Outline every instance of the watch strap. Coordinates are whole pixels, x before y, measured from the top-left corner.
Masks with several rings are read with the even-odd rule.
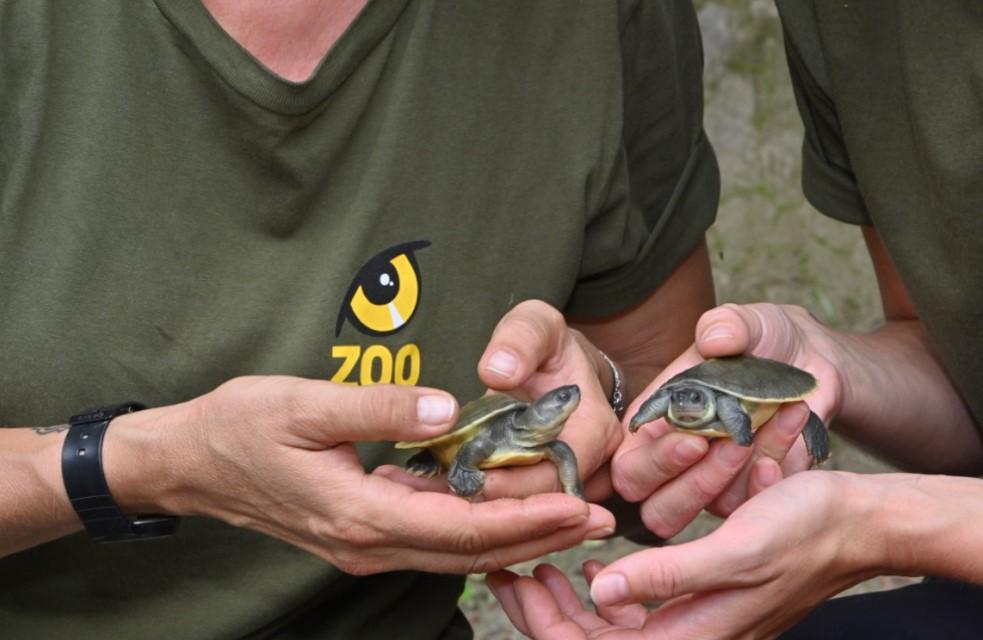
[[[64,484],[70,500],[86,531],[94,541],[105,542],[150,538],[170,535],[177,528],[177,517],[153,515],[129,517],[122,513],[112,495],[106,482],[102,464],[102,449],[105,433],[112,420],[119,416],[146,408],[139,403],[129,402],[123,404],[92,410],[69,419],[70,426],[62,450],[62,471]]]

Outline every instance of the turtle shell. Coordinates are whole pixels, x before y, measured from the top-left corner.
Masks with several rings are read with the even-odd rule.
[[[452,430],[445,434],[424,440],[416,441],[400,441],[395,444],[395,448],[426,448],[434,446],[445,446],[452,443],[461,443],[469,440],[493,418],[504,413],[528,407],[526,403],[504,394],[488,394],[469,402],[462,407],[457,421]]]
[[[687,382],[697,382],[714,389],[749,401],[779,403],[800,400],[817,388],[818,383],[814,376],[803,370],[778,361],[747,355],[739,355],[708,360],[676,375],[663,386],[668,387]]]

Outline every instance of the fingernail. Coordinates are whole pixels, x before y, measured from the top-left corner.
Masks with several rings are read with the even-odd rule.
[[[709,328],[704,332],[701,338],[701,342],[709,342],[718,340],[732,339],[736,337],[728,325],[716,325]]]
[[[605,526],[594,530],[586,534],[585,539],[591,540],[595,540],[609,537],[614,533],[615,529],[609,526]]]
[[[808,411],[807,407],[797,404],[784,409],[777,418],[778,422],[777,427],[779,431],[787,435],[797,434],[802,427]]]
[[[518,367],[518,359],[512,354],[505,351],[496,351],[487,362],[486,369],[505,378],[509,378],[514,375]]]
[[[750,453],[750,447],[745,447],[729,441],[725,441],[720,444],[717,450],[717,454],[720,460],[726,465],[732,467],[741,464],[746,460]]]
[[[612,573],[605,575],[596,577],[592,584],[590,591],[591,598],[594,604],[603,606],[616,604],[627,600],[629,593],[629,587],[626,579],[622,574],[616,573]]]
[[[421,423],[432,425],[439,425],[448,422],[453,414],[454,410],[454,402],[446,396],[436,395],[423,396],[418,399],[417,406],[418,418]]]
[[[705,453],[705,448],[695,441],[691,439],[687,438],[676,445],[673,451],[678,463],[684,465],[691,465],[701,458]]]

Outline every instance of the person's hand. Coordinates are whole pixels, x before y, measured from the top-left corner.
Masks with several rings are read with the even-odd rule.
[[[479,376],[488,387],[529,399],[535,399],[551,389],[569,384],[577,384],[582,392],[579,407],[568,420],[559,438],[569,444],[577,456],[578,468],[589,499],[599,501],[610,496],[611,488],[607,463],[622,439],[622,430],[608,400],[608,393],[600,380],[610,380],[610,370],[600,353],[580,332],[569,328],[561,312],[541,301],[532,300],[521,303],[507,313],[498,324],[478,365]],[[529,495],[536,492],[559,490],[559,482],[554,464],[548,463],[526,468],[516,468],[488,473],[485,492],[488,497]]]
[[[767,304],[737,305],[727,304],[705,313],[696,327],[696,343],[662,372],[628,408],[626,421],[634,415],[642,402],[671,377],[707,358],[745,353],[781,361],[809,371],[819,380],[819,388],[803,402],[786,404],[769,422],[757,430],[752,447],[742,447],[725,438],[708,445],[703,437],[676,431],[663,419],[643,425],[635,434],[627,436],[612,460],[612,480],[617,491],[628,501],[641,501],[641,516],[647,527],[661,537],[668,538],[679,532],[705,508],[722,517],[730,513],[747,499],[750,469],[756,460],[767,457],[780,463],[785,476],[810,468],[811,462],[800,435],[810,408],[828,425],[839,409],[842,393],[841,375],[827,357],[835,348],[826,329],[802,308]],[[767,473],[771,466],[764,466],[762,472]]]
[[[356,387],[283,376],[238,378],[195,400],[179,405],[131,414],[115,421],[106,442],[107,479],[121,503],[138,511],[208,516],[273,536],[325,559],[347,573],[362,575],[385,571],[409,569],[459,573],[484,572],[577,544],[587,537],[607,534],[614,526],[613,516],[603,509],[566,495],[537,495],[524,500],[504,499],[476,505],[451,495],[419,491],[378,474],[366,474],[353,446],[354,441],[420,439],[446,432],[457,414],[456,404],[450,394],[427,388],[387,386]],[[125,473],[142,468],[139,483]],[[154,446],[134,446],[152,441]]]
[[[573,449],[577,459],[579,473],[590,501],[602,501],[612,493],[608,462],[623,437],[621,428],[602,387],[602,379],[610,380],[609,366],[595,347],[578,331],[568,327],[562,313],[542,301],[532,300],[521,303],[508,312],[498,323],[478,364],[479,377],[492,390],[504,392],[527,401],[534,400],[552,389],[569,384],[578,384],[581,395],[579,406],[567,421],[559,437]],[[529,467],[513,467],[487,470],[481,498],[519,497],[561,490],[556,466],[548,461]],[[387,465],[380,473],[418,489],[446,490],[446,477],[418,478]]]
[[[585,609],[565,576],[553,567],[539,566],[532,577],[520,577],[504,570],[490,575],[487,582],[517,629],[537,640],[567,640],[602,638],[609,640],[666,640],[680,638],[769,638],[794,624],[816,605],[843,589],[878,573],[889,564],[890,550],[869,516],[880,504],[876,481],[846,473],[815,471],[802,473],[772,486],[742,505],[715,532],[693,542],[641,551],[622,558],[605,567],[593,560],[583,565],[596,610]],[[756,464],[752,482],[766,466],[778,474],[777,464],[768,458]],[[639,602],[662,601],[662,606],[651,612]]]

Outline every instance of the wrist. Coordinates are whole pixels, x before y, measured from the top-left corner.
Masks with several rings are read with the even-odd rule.
[[[151,513],[177,515],[184,513],[181,497],[184,493],[183,480],[186,476],[182,471],[180,448],[175,447],[175,407],[162,407],[122,415],[112,420],[107,430],[102,451],[103,471],[111,494],[122,512],[128,515]]]
[[[842,539],[842,546],[836,553],[836,559],[842,563],[847,573],[854,576],[858,581],[886,573],[898,573],[890,567],[893,563],[892,530],[896,524],[895,515],[891,510],[891,505],[885,494],[888,489],[878,475],[836,471],[830,473],[841,481],[835,492],[832,516],[847,532]]]
[[[30,442],[36,446],[24,460],[28,462],[27,468],[33,475],[31,486],[42,487],[42,495],[50,497],[48,503],[54,507],[49,513],[52,519],[49,523],[60,535],[66,535],[82,528],[81,524],[65,489],[62,472],[62,451],[67,433],[67,429],[56,431],[50,431],[43,437],[31,437]],[[29,430],[25,429],[25,436]]]
[[[902,575],[933,575],[974,582],[983,582],[983,562],[978,524],[983,518],[983,481],[977,478],[934,475],[906,474],[886,474],[875,476],[884,486],[881,499],[883,505],[878,516],[877,528],[886,532],[889,571]]]
[[[826,416],[827,425],[834,422],[851,423],[858,407],[856,398],[864,399],[864,395],[870,387],[868,364],[862,353],[857,350],[857,335],[836,330],[817,323],[819,334],[809,338],[818,354],[829,364],[831,370],[826,377],[831,377],[832,397],[831,395],[830,415]],[[825,380],[819,384],[825,385]]]

